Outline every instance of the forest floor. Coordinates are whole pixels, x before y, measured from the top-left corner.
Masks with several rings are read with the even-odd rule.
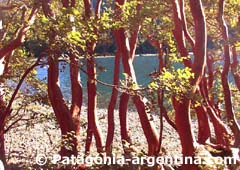
[[[28,112],[34,111],[36,114],[37,113],[34,119],[27,123],[23,121],[19,121],[18,126],[12,129],[5,135],[6,141],[6,147],[7,157],[8,163],[13,167],[12,169],[28,169],[37,169],[33,167],[36,163],[36,159],[37,155],[42,154],[46,155],[51,156],[58,153],[60,145],[60,131],[58,127],[57,123],[55,119],[48,116],[45,117],[41,115],[51,115],[52,111],[50,107],[44,107],[40,105],[35,105],[32,111],[30,108]],[[137,154],[146,154],[147,150],[147,143],[142,130],[137,112],[132,109],[130,109],[128,113],[130,135],[132,139],[133,143],[134,151]],[[163,138],[162,145],[164,149],[165,155],[173,157],[177,155],[181,156],[181,147],[178,135],[174,129],[164,120]],[[123,154],[122,144],[120,136],[120,129],[118,113],[116,110],[115,115],[115,128],[113,148],[113,153],[118,154]],[[80,153],[83,154],[86,139],[87,121],[87,109],[84,105],[82,109],[81,120],[81,144]],[[102,128],[103,138],[104,143],[105,143],[107,131],[107,110],[102,108],[98,108],[97,113],[100,127]],[[158,132],[160,123],[159,117],[157,113],[152,114],[152,120],[155,124]],[[96,155],[95,141],[93,141],[92,149],[90,155]],[[193,130],[196,135],[197,133],[197,122],[193,121]],[[26,117],[30,116],[26,114]]]

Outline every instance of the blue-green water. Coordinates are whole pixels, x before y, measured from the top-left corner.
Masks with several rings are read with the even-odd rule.
[[[134,60],[134,68],[136,73],[137,79],[139,85],[145,85],[149,83],[150,79],[149,75],[150,73],[158,68],[158,57],[156,56],[136,56]],[[97,79],[99,80],[107,83],[112,84],[113,75],[114,63],[114,57],[102,57],[100,58],[96,58],[96,62],[98,66],[104,67],[107,70],[103,72],[99,70],[97,70]],[[64,68],[66,69],[61,69],[60,74],[60,86],[62,91],[65,98],[65,99],[70,100],[71,98],[70,77],[69,70],[69,66],[63,63],[60,63],[60,68],[66,67]],[[111,94],[111,87],[103,86],[105,85],[98,84],[97,88],[99,94],[107,95]],[[39,68],[37,69],[38,73],[37,77],[40,79],[46,78],[47,74],[47,68]],[[82,84],[85,90],[86,90],[86,83],[87,75],[81,71],[80,77],[81,77]],[[122,65],[121,68],[120,78],[123,79],[122,72]]]
[[[158,69],[158,57],[156,56],[137,56],[134,60],[134,68],[136,73],[137,79],[138,84],[143,86],[147,84],[151,81],[149,74],[155,70]],[[101,58],[96,58],[96,62],[97,66],[105,67],[106,71],[103,71],[97,70],[97,79],[103,82],[107,83],[112,84],[113,75],[114,63],[114,57],[99,57]],[[66,69],[60,69],[60,81],[60,86],[63,93],[64,97],[67,101],[71,99],[71,90],[69,69],[69,65],[65,63],[60,63],[60,68],[66,67],[64,68]],[[97,87],[98,93],[99,95],[105,97],[110,95],[112,90],[111,87],[105,86],[100,84],[99,83]],[[39,68],[37,69],[38,73],[37,77],[40,79],[46,78],[47,74],[47,68]],[[82,84],[85,91],[86,91],[86,85],[87,75],[83,72],[81,71],[80,75]],[[229,81],[232,82],[234,81],[231,73],[229,73]],[[120,79],[123,79],[122,70],[123,70],[121,65],[120,72]],[[177,68],[182,67],[179,63],[174,66]],[[214,63],[218,65],[222,63]]]

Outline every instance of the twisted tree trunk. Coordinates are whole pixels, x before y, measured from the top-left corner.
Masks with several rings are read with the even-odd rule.
[[[194,156],[195,147],[194,145],[196,142],[195,138],[194,138],[191,126],[190,109],[190,100],[186,98],[182,97],[181,101],[177,101],[174,96],[172,99],[173,105],[175,112],[175,121],[181,143],[183,156]],[[186,57],[184,56],[189,56],[188,51],[187,52],[184,36],[184,32],[182,26],[182,20],[181,16],[179,3],[178,0],[173,0],[173,11],[174,21],[175,27],[173,32],[177,43],[178,49],[181,55],[181,56]],[[183,169],[189,169],[191,170],[196,169],[196,166],[188,164],[187,165],[183,165]],[[185,66],[191,68],[191,60],[188,59],[183,61]]]
[[[87,81],[88,103],[88,109],[87,114],[88,112],[88,122],[87,137],[85,149],[85,153],[87,154],[90,150],[93,134],[94,136],[96,141],[97,151],[99,152],[103,152],[103,148],[102,133],[100,128],[98,124],[98,121],[96,113],[97,97],[97,90],[96,73],[96,69],[94,57],[94,50],[96,46],[96,40],[90,40],[86,42],[86,49],[87,69],[88,78]],[[84,0],[85,14],[86,20],[90,19],[91,15],[92,15],[91,2],[90,0]],[[102,1],[98,0],[97,2],[97,6],[95,10],[95,18],[98,19],[100,12],[100,6]],[[94,27],[94,32],[97,36],[98,30]]]
[[[128,121],[127,115],[128,105],[130,97],[129,94],[125,93],[122,93],[120,97],[119,106],[119,115],[120,121],[121,133],[122,141],[127,141],[125,142],[131,143],[131,139],[128,132],[128,124],[127,119]],[[137,26],[139,27],[131,34],[129,45],[130,49],[129,50],[130,59],[129,62],[133,62],[135,56],[136,46],[137,46],[138,34],[140,30],[141,26]],[[115,35],[115,39],[117,44],[120,49],[121,54],[123,55],[122,47],[123,48],[124,48],[122,44],[121,45],[122,41],[116,37],[118,37],[119,36]],[[117,34],[116,31],[115,34]]]
[[[117,101],[118,92],[116,88],[113,87],[112,89],[112,93],[110,101],[108,107],[108,129],[106,143],[106,152],[109,154],[113,153],[112,152],[112,146],[114,134],[115,123],[114,120],[114,111]],[[113,85],[117,86],[119,82],[119,76],[120,64],[120,60],[121,54],[119,50],[116,53],[114,65]]]
[[[48,91],[49,99],[53,109],[58,122],[60,126],[61,134],[64,140],[67,140],[63,137],[65,136],[69,137],[68,140],[69,144],[74,148],[70,149],[69,149],[63,145],[61,147],[60,155],[65,156],[77,155],[77,141],[75,137],[73,138],[69,138],[73,136],[68,136],[74,132],[75,132],[74,125],[69,109],[64,100],[61,90],[59,86],[59,73],[58,60],[58,56],[49,56],[48,62],[49,66],[48,71]]]
[[[224,46],[223,44],[224,52],[223,50],[224,60],[224,67],[221,76],[223,90],[225,106],[226,111],[226,115],[228,120],[229,127],[230,127],[234,135],[235,139],[235,146],[238,147],[240,146],[240,127],[235,116],[235,114],[233,108],[231,96],[231,93],[228,80],[228,75],[230,67],[230,46],[228,42],[229,42],[228,28],[226,23],[224,19],[224,0],[219,0],[218,7],[219,7],[218,20],[222,33],[222,38],[224,41]]]
[[[141,124],[146,138],[148,143],[148,154],[151,155],[157,155],[159,143],[159,137],[153,124],[153,122],[149,121],[148,115],[146,109],[147,111],[146,104],[147,104],[144,98],[141,97],[136,94],[132,98],[135,105],[137,109],[140,119]],[[124,32],[125,31],[123,28],[119,28],[121,29],[116,30],[114,35],[116,40],[118,40],[115,42],[121,42],[121,44],[117,44],[117,45],[120,51],[121,49],[122,55],[122,60],[124,71],[131,78],[134,83],[136,83],[136,78],[134,69],[132,63],[132,58],[130,53],[130,49],[126,48],[128,47],[127,43],[127,39]]]
[[[208,139],[210,139],[211,135],[209,123],[209,120],[206,113],[207,111],[204,106],[199,106],[195,108],[196,114],[197,114],[198,122],[198,143],[203,144],[205,144]]]
[[[82,86],[80,80],[80,70],[79,66],[78,59],[77,57],[71,54],[70,57],[70,74],[71,84],[72,98],[72,102],[70,110],[71,116],[72,118],[75,131],[75,133],[77,140],[77,147],[79,146],[80,142],[80,116],[82,104],[82,95],[83,97]]]
[[[87,68],[88,78],[87,82],[88,102],[88,122],[87,137],[85,151],[87,154],[90,150],[90,148],[92,140],[92,136],[94,135],[96,141],[97,151],[99,152],[103,152],[103,148],[102,133],[100,128],[98,124],[98,120],[96,115],[97,95],[97,89],[96,84],[97,86],[96,77],[96,71],[94,58],[92,53],[87,59]]]
[[[189,56],[187,51],[184,38],[186,37],[192,46],[193,51],[194,55],[194,63],[192,64],[190,59],[185,59],[183,60],[185,67],[192,68],[194,75],[194,79],[190,81],[193,87],[192,93],[195,93],[198,88],[204,74],[205,67],[206,63],[206,26],[204,14],[202,6],[201,0],[189,0],[190,7],[194,22],[195,42],[193,40],[187,30],[183,8],[183,1],[179,1],[181,2],[180,6],[178,0],[173,0],[173,8],[174,20],[175,28],[173,33],[176,39],[178,48],[182,57]],[[196,141],[193,135],[191,127],[190,109],[190,105],[191,101],[184,97],[179,102],[173,97],[173,104],[175,111],[175,119],[182,147],[183,156],[194,156],[195,146]],[[181,167],[185,170],[191,170],[198,169],[196,165],[185,164]]]

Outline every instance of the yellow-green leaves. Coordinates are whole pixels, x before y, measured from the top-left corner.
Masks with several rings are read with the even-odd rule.
[[[84,39],[83,39],[81,34],[79,33],[81,32],[75,31],[70,31],[72,32],[68,32],[67,35],[68,41],[76,46],[78,46],[82,48],[83,50],[85,47],[85,43]]]
[[[187,67],[186,68],[168,69],[164,68],[162,73],[159,75],[153,78],[153,80],[148,86],[149,89],[152,90],[157,91],[164,90],[166,95],[175,96],[178,98],[183,97],[181,96],[191,97],[191,90],[192,88],[191,83],[191,79],[195,78],[194,77],[194,73],[192,73],[191,69]]]
[[[131,76],[130,77],[127,73],[123,73],[124,79],[125,80],[120,80],[120,84],[121,84],[120,90],[123,90],[121,91],[127,93],[131,95],[135,95],[137,92],[138,89],[139,91],[139,85],[133,80]]]
[[[177,71],[177,75],[179,79],[186,80],[191,80],[189,79],[194,78],[194,73],[192,73],[190,68],[188,67],[187,67],[183,69],[178,68]]]
[[[45,15],[41,15],[41,22],[45,24],[46,24],[50,21],[49,20]]]
[[[149,88],[154,89],[152,90],[156,90],[160,87],[159,86],[156,82],[152,82],[149,84]]]

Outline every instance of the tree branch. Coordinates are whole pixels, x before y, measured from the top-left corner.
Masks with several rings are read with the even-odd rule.
[[[25,71],[16,87],[14,92],[11,97],[9,102],[6,108],[6,112],[5,116],[4,114],[5,118],[9,115],[10,115],[11,111],[12,105],[15,99],[17,94],[19,93],[17,92],[21,89],[20,88],[28,74],[37,66],[42,57],[42,55],[40,55],[35,63]]]
[[[35,20],[36,14],[38,10],[38,7],[34,6],[32,9],[31,13],[27,21],[27,24],[23,24],[25,25],[21,28],[20,28],[18,33],[17,34],[16,38],[2,48],[0,50],[0,59],[2,59],[6,55],[14,50],[20,46],[21,46],[25,39],[26,33],[29,30],[30,26],[31,25],[32,25]]]

